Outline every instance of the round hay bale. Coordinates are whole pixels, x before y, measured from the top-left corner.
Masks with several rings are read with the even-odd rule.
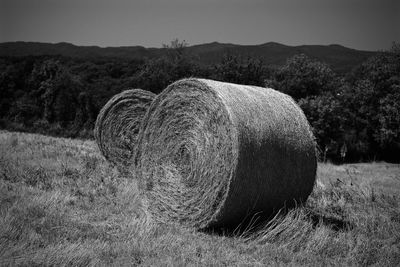
[[[150,104],[156,95],[153,93],[139,89],[130,89],[122,92],[112,97],[101,110],[99,113],[95,124],[94,135],[99,148],[104,157],[109,161],[118,166],[125,166],[130,163],[130,159],[135,148],[136,150],[137,138],[141,122]]]
[[[311,192],[314,184],[317,164],[314,138],[305,115],[292,98],[272,89],[226,83],[209,80],[192,78],[178,81],[167,87],[152,103],[144,118],[135,158],[140,189],[145,198],[153,218],[162,222],[178,222],[184,225],[197,228],[220,227],[235,227],[253,216],[267,217],[285,207],[289,207],[305,201]]]

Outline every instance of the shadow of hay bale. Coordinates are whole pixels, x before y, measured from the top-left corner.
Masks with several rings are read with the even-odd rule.
[[[143,124],[138,139],[138,147],[134,159],[140,187],[147,199],[150,211],[154,219],[163,222],[177,222],[184,225],[201,229],[210,228],[231,228],[240,224],[244,219],[260,213],[267,218],[276,210],[286,207],[291,207],[306,200],[313,188],[317,166],[315,141],[306,117],[291,97],[272,89],[226,83],[209,80],[192,78],[178,81],[167,87],[151,104],[143,120]]]
[[[249,216],[243,219],[240,223],[236,223],[221,225],[211,225],[207,227],[198,230],[204,233],[212,235],[216,235],[228,237],[247,237],[260,231],[264,227],[266,222],[269,222],[275,219],[278,215],[282,217],[288,212],[289,208],[283,208],[279,211],[265,212],[263,214],[257,213],[259,214],[253,214],[250,218]]]
[[[322,212],[315,211],[311,211],[308,213],[308,217],[312,222],[314,227],[316,227],[320,225],[324,225],[330,228],[335,231],[349,231],[351,230],[356,226],[348,220],[344,219],[343,217],[332,214],[325,214]]]
[[[257,214],[250,218],[245,218],[242,222],[237,225],[225,225],[222,227],[215,227],[211,226],[200,230],[200,231],[207,234],[231,237],[248,237],[261,231],[265,231],[265,225],[274,224],[274,221],[278,221],[288,215],[289,219],[293,215],[289,212],[301,213],[305,216],[299,217],[305,222],[311,222],[313,229],[314,229],[323,225],[335,231],[351,231],[356,225],[343,217],[338,215],[314,210],[304,209],[304,213],[291,209],[295,207],[287,207],[277,211],[263,214]]]
[[[150,104],[156,95],[153,93],[139,89],[131,89],[120,93],[111,98],[101,110],[97,118],[94,131],[95,138],[101,152],[108,161],[123,168],[130,163],[130,159],[135,148],[136,150],[137,138],[142,120]]]

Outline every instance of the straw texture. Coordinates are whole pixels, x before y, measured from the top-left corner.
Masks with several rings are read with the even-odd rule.
[[[286,206],[291,206],[306,200],[314,185],[316,170],[316,154],[314,138],[304,114],[291,97],[271,89],[226,83],[209,80],[192,78],[178,81],[172,84],[155,98],[143,120],[135,161],[141,191],[144,195],[153,218],[163,222],[177,222],[184,225],[198,228],[235,226],[254,215],[268,216]]]
[[[100,111],[95,124],[94,135],[99,148],[104,157],[109,161],[118,166],[123,167],[129,164],[132,154],[136,150],[137,138],[141,122],[150,104],[156,95],[153,93],[139,89],[130,89],[122,92],[112,97]]]

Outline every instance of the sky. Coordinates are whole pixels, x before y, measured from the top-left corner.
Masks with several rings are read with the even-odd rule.
[[[364,50],[376,50],[389,49],[393,41],[400,42],[400,0],[196,0],[27,0],[0,0],[0,42],[18,41],[55,42],[69,42],[77,45],[118,46],[129,46],[140,45],[146,47],[160,47],[176,38],[184,40],[190,45],[213,42],[253,45],[269,42],[277,42],[288,45],[319,44],[339,44],[352,48]]]

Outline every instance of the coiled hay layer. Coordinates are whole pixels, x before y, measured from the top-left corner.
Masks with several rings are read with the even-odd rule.
[[[94,135],[101,152],[107,160],[119,166],[125,166],[130,163],[130,159],[136,148],[138,134],[142,120],[150,104],[155,97],[153,93],[139,89],[130,89],[122,92],[112,97],[100,111],[95,124]]]
[[[290,206],[305,200],[312,190],[316,172],[316,154],[314,138],[307,120],[302,111],[290,97],[272,89],[232,84],[195,78],[181,80],[172,84],[154,99],[143,121],[143,127],[139,137],[137,153],[135,157],[140,183],[140,188],[146,197],[151,214],[156,220],[164,222],[178,222],[185,225],[198,228],[217,227],[234,227],[254,215],[268,216],[285,206]]]

